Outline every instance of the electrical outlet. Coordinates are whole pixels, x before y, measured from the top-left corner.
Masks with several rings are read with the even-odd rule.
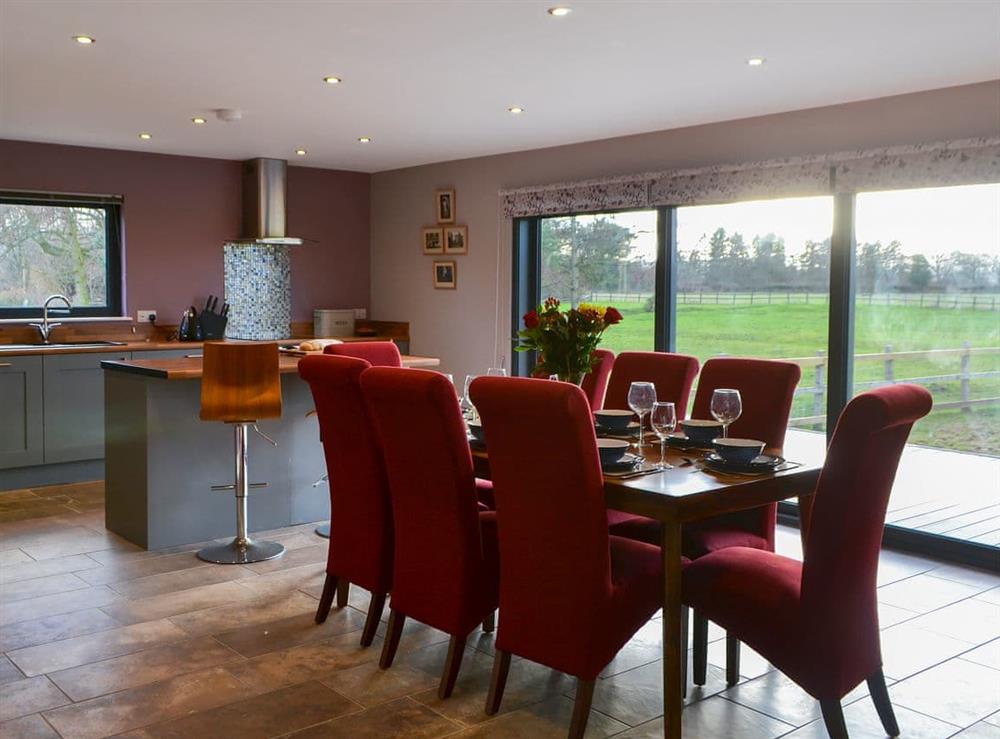
[[[354,318],[357,320],[365,320],[367,316],[367,310],[364,308],[354,308]]]
[[[154,323],[157,318],[157,311],[153,310],[137,310],[137,323]]]

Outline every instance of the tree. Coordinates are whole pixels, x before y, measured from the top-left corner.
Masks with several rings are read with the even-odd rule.
[[[624,263],[628,258],[632,248],[633,235],[630,230],[606,218],[598,217],[582,219],[574,217],[543,220],[542,237],[542,278],[548,292],[574,306],[596,291],[613,291],[618,289]]]
[[[922,291],[926,289],[932,280],[934,275],[929,262],[925,256],[921,254],[917,254],[909,257],[909,264],[907,274],[907,281],[910,287],[917,291]]]
[[[808,290],[823,290],[827,288],[830,259],[830,239],[828,238],[821,242],[806,241],[803,252],[798,258],[797,262],[799,283]]]

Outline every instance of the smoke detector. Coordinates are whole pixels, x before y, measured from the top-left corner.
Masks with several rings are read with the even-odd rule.
[[[223,108],[214,110],[216,116],[220,121],[229,122],[239,121],[242,117],[242,112],[240,109],[232,108]]]

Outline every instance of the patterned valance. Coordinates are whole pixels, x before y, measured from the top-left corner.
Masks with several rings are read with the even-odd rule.
[[[812,156],[651,173],[500,191],[504,214],[509,217],[552,215],[671,205],[681,206],[789,197],[802,197],[844,192],[1000,182],[1000,137],[993,137]]]

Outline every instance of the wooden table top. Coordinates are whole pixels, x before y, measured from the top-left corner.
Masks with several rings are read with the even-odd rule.
[[[180,358],[117,361],[107,360],[101,362],[101,367],[106,370],[123,372],[148,377],[171,380],[199,379],[202,375],[202,359],[200,355]],[[412,367],[427,368],[440,366],[439,358],[406,355],[402,356],[403,367]],[[296,373],[301,356],[281,354],[279,358],[279,373]]]

